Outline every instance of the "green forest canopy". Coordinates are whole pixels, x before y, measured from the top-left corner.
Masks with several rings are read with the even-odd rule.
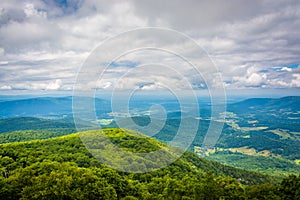
[[[10,143],[0,145],[0,199],[221,199],[300,199],[300,176],[292,175],[279,183],[272,177],[254,172],[237,169],[206,160],[188,152],[170,166],[147,173],[134,174],[117,171],[106,166],[98,161],[88,152],[77,134],[44,140]],[[138,139],[122,132],[119,137],[114,137],[114,142],[122,148],[133,151],[147,151],[155,149],[158,141],[154,142],[145,138],[138,138],[145,141],[134,142]],[[111,137],[115,134],[123,131],[119,129],[106,129],[101,133]]]

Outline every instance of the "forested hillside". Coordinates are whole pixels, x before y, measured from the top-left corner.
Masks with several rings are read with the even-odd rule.
[[[300,176],[291,176],[283,180],[280,184],[272,177],[249,171],[241,170],[226,166],[200,158],[192,153],[186,153],[178,160],[169,166],[152,172],[135,174],[116,171],[99,162],[88,152],[77,134],[73,134],[52,139],[10,143],[0,145],[0,199],[7,199],[220,199],[252,199],[256,198],[275,199],[298,199],[300,192]],[[113,139],[115,144],[128,151],[139,152],[157,150],[159,142],[152,139],[134,137],[123,132],[119,129],[106,129],[98,134],[104,134]]]
[[[68,129],[72,129],[74,133],[75,131],[75,126],[73,120],[73,118],[56,119],[47,119],[31,117],[18,117],[14,118],[0,119],[0,134],[3,133],[16,131],[21,130],[35,130],[56,129],[62,129],[60,128]]]

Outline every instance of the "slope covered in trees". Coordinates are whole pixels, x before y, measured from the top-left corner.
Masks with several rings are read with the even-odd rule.
[[[138,174],[121,172],[110,168],[96,160],[86,149],[77,133],[66,136],[44,140],[39,140],[4,144],[0,145],[0,199],[217,199],[221,198],[228,199],[251,199],[258,198],[277,199],[281,198],[289,199],[298,197],[300,176],[292,176],[283,180],[281,184],[275,186],[276,180],[269,176],[225,166],[218,163],[205,160],[192,153],[186,153],[179,159],[169,166],[152,172]],[[161,143],[152,139],[141,137],[134,137],[123,132],[119,129],[105,129],[101,134],[106,134],[118,147],[134,152],[147,152],[157,149]]]
[[[39,130],[64,128],[65,129],[72,129],[74,133],[75,131],[75,126],[72,118],[56,119],[58,120],[51,119],[47,119],[31,117],[16,117],[18,118],[14,118],[0,119],[0,134],[10,132],[22,130]]]

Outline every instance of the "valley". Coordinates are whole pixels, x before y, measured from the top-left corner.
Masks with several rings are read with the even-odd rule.
[[[287,97],[282,99],[248,100],[227,105],[227,112],[219,113],[219,117],[211,118],[210,113],[210,107],[208,103],[201,104],[202,109],[199,118],[190,118],[182,119],[177,103],[173,101],[163,104],[167,109],[167,118],[153,118],[147,110],[154,103],[150,100],[134,103],[133,115],[128,115],[123,111],[112,114],[108,101],[99,99],[96,102],[98,120],[92,122],[93,126],[82,132],[77,129],[71,111],[71,99],[67,98],[53,98],[31,99],[9,102],[4,100],[0,102],[0,107],[10,106],[10,109],[2,110],[0,122],[0,180],[0,199],[8,197],[15,199],[65,198],[92,199],[100,195],[105,199],[148,199],[189,198],[202,199],[206,197],[232,199],[262,198],[275,199],[285,198],[286,191],[296,190],[300,178],[292,174],[300,174],[300,140],[299,111],[300,97]],[[95,152],[105,153],[104,149],[105,145],[95,136],[103,134],[124,151],[136,153],[154,152],[170,143],[180,127],[181,120],[186,120],[190,123],[198,122],[198,129],[194,139],[188,150],[177,160],[169,166],[146,173],[131,173],[119,171],[111,168],[94,157]],[[155,135],[147,136],[152,129],[143,134],[118,128],[118,124],[129,117],[142,129],[152,123],[159,125],[164,121],[163,126]],[[216,146],[212,148],[204,148],[202,144],[211,121],[224,125]],[[156,166],[155,162],[136,157],[132,158],[136,170],[144,171],[147,166]],[[118,166],[125,170],[133,168],[126,165],[127,154],[111,157],[110,162],[123,164]],[[83,135],[90,135],[90,145],[96,150],[88,151],[80,139]],[[295,182],[294,189],[286,182]],[[87,122],[79,121],[81,127],[85,126]],[[263,101],[263,108],[253,109],[260,106]],[[58,113],[53,114],[50,109]],[[184,130],[188,134],[189,128]],[[46,105],[47,109],[43,110]]]
[[[300,117],[300,97],[285,97],[278,99],[249,99],[235,103],[231,103],[227,105],[227,112],[219,114],[219,118],[211,118],[209,102],[205,101],[199,105],[201,109],[200,119],[188,119],[191,124],[197,121],[199,126],[193,142],[188,150],[211,160],[215,160],[224,164],[244,169],[262,172],[272,175],[284,177],[292,173],[300,173],[300,167],[299,163],[300,157],[300,122],[297,117]],[[51,137],[55,137],[77,132],[72,116],[71,107],[71,97],[61,97],[59,98],[40,98],[10,101],[4,101],[0,102],[0,107],[10,105],[10,110],[2,110],[6,115],[1,114],[0,125],[0,143],[24,141],[35,139],[45,139]],[[142,127],[150,123],[150,113],[146,110],[153,104],[163,103],[168,112],[167,118],[163,128],[152,137],[167,144],[176,134],[180,125],[181,115],[179,108],[178,102],[172,100],[164,101],[139,99],[132,103],[134,112],[132,119],[136,123]],[[108,100],[96,99],[96,107],[102,108],[97,110],[99,120],[96,122],[103,128],[118,127],[118,121],[129,116],[118,114],[116,120],[112,114]],[[209,126],[211,119],[218,123],[224,123],[223,129],[215,148],[211,149],[202,149],[202,143]],[[160,124],[163,119],[156,118],[151,121]],[[48,110],[52,110],[57,111],[55,119]],[[266,163],[259,166],[252,163]],[[45,116],[42,118],[37,118],[34,116]],[[47,110],[42,109],[47,105]],[[23,110],[19,110],[20,105]],[[31,108],[35,106],[35,110]]]

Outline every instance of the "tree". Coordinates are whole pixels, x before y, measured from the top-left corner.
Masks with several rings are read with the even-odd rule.
[[[254,199],[271,200],[269,199],[275,200],[279,200],[281,199],[279,195],[278,189],[275,185],[271,184],[263,184],[259,185],[255,185],[249,186],[246,188],[246,195],[248,199]]]
[[[298,176],[294,175],[291,175],[287,178],[283,179],[279,187],[279,189],[281,196],[282,199],[300,199],[300,173]]]

